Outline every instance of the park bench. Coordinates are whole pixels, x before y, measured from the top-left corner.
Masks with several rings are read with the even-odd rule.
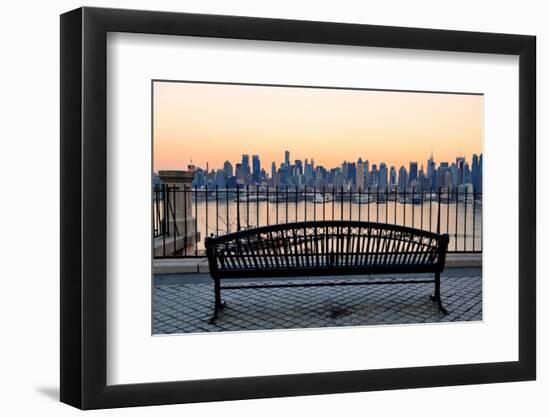
[[[437,302],[440,312],[447,313],[441,302],[440,289],[440,274],[444,268],[449,236],[404,226],[372,222],[331,220],[327,221],[310,221],[280,224],[243,230],[216,237],[205,238],[205,244],[211,277],[214,281],[214,313],[209,323],[214,323],[219,313],[225,306],[221,297],[221,290],[249,289],[253,288],[389,284],[434,283],[436,287],[430,300]],[[343,275],[366,275],[365,279],[349,281],[333,280],[318,282],[299,281],[288,283],[265,283],[221,286],[221,280],[251,278],[340,276]],[[374,280],[367,276],[373,274],[406,274],[410,273],[434,273],[434,279],[416,279],[402,278],[390,280]]]

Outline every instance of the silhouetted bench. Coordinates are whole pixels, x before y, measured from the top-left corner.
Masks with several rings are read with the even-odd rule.
[[[439,310],[447,314],[442,304],[440,294],[440,274],[444,268],[449,236],[408,227],[372,222],[350,221],[308,221],[275,225],[244,230],[217,237],[205,238],[205,244],[211,276],[214,280],[215,298],[214,313],[209,323],[214,323],[219,313],[225,306],[221,298],[221,290],[250,288],[388,284],[435,283],[435,292],[430,298],[438,303]],[[319,282],[309,283],[303,281],[294,283],[221,286],[221,279],[261,278],[268,277],[298,277],[385,274],[401,274],[406,273],[435,273],[434,279],[396,279],[389,281],[376,281],[368,278],[364,280]]]

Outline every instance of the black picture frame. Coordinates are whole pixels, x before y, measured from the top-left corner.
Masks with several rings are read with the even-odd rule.
[[[82,409],[89,409],[321,394],[533,380],[536,376],[536,147],[535,143],[536,73],[536,38],[532,36],[275,19],[95,8],[84,7],[61,15],[61,295],[60,319],[61,323],[61,401]],[[106,283],[107,233],[107,183],[106,38],[108,32],[121,32],[312,43],[515,55],[519,56],[519,294],[519,361],[506,362],[281,375],[107,386],[107,287]]]

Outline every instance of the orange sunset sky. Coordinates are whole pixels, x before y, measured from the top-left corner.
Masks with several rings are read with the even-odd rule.
[[[278,167],[284,158],[284,151],[289,149],[291,160],[314,158],[315,164],[331,168],[339,165],[344,161],[356,161],[360,157],[374,163],[386,162],[388,166],[407,166],[411,160],[425,165],[432,149],[436,162],[455,160],[456,156],[463,155],[471,162],[472,153],[482,153],[483,123],[483,95],[420,93],[383,91],[281,87],[173,82],[155,82],[153,116],[154,170],[169,169],[185,169],[191,159],[195,165],[205,168],[208,161],[210,169],[221,168],[226,159],[233,164],[240,162],[242,153],[260,155],[262,167],[270,173],[271,162],[275,161]]]

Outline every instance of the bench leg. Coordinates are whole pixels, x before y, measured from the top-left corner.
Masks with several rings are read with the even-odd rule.
[[[440,311],[444,314],[448,314],[447,310],[443,307],[441,299],[440,290],[440,273],[436,273],[435,276],[435,288],[434,295],[430,295],[430,299],[435,302],[437,302]]]
[[[219,278],[218,278],[214,280],[214,290],[215,298],[214,311],[213,316],[209,319],[209,324],[215,324],[215,320],[216,320],[220,311],[224,309],[226,305],[225,303],[221,301],[221,287]]]

